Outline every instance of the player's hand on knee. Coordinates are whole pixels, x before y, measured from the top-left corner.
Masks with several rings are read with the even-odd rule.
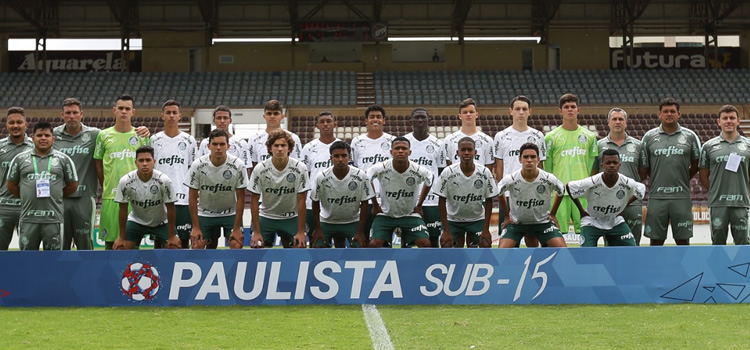
[[[368,247],[368,242],[363,232],[359,232],[354,235],[354,236],[350,244],[350,247],[355,248]]]
[[[118,237],[113,244],[112,250],[125,250],[126,248],[126,241],[122,238]]]
[[[244,235],[241,228],[236,228],[232,230],[232,231],[229,238],[229,244],[231,249],[240,249],[243,247]]]
[[[293,247],[298,248],[307,248],[307,241],[304,232],[298,232],[295,236],[294,238]]]
[[[182,245],[181,242],[180,238],[176,235],[175,235],[168,238],[165,248],[170,249],[180,249]]]
[[[446,248],[452,248],[454,245],[454,241],[452,235],[448,232],[443,231],[443,232],[440,238],[441,247]]]
[[[261,234],[257,232],[254,232],[251,237],[251,248],[257,249],[258,248],[264,248],[264,242]]]
[[[559,229],[561,229],[560,225],[556,217],[557,216],[550,215],[549,218],[550,222],[551,220],[555,226]]]
[[[487,231],[483,231],[481,235],[480,236],[479,243],[479,247],[482,248],[491,248],[492,239],[491,234]]]
[[[314,230],[313,234],[310,240],[310,247],[313,248],[324,248],[328,247],[324,239],[324,237],[321,231],[316,229],[317,230]]]

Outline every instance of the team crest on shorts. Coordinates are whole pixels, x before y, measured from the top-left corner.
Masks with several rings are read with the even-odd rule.
[[[722,222],[721,218],[717,217],[715,219],[714,217],[713,224],[715,226],[719,226],[723,223]]]
[[[626,148],[628,152],[631,152],[632,153],[636,151],[635,145],[631,144],[628,144]]]
[[[81,136],[81,139],[83,142],[87,142],[91,140],[91,135],[89,133],[85,133]]]
[[[385,150],[389,150],[390,148],[389,144],[388,143],[388,142],[383,141],[385,142],[380,143],[381,149]]]
[[[223,177],[228,180],[232,178],[232,172],[229,170],[225,170],[223,173]]]
[[[483,181],[479,180],[475,180],[473,185],[475,188],[476,189],[480,189],[483,185]]]
[[[413,186],[416,182],[415,178],[413,177],[408,177],[406,180],[406,184],[409,186]]]
[[[737,146],[738,150],[743,151],[747,150],[747,146],[744,143],[740,142]]]
[[[181,141],[181,142],[178,143],[178,149],[182,151],[184,151],[187,147],[186,143]]]
[[[288,174],[286,177],[286,180],[289,182],[294,182],[296,179],[296,175],[292,174]]]
[[[678,143],[683,144],[687,144],[687,139],[684,135],[680,135],[678,138]]]
[[[545,186],[540,184],[541,185],[538,185],[536,189],[537,193],[541,194],[545,192],[546,189]]]
[[[434,153],[435,149],[434,146],[430,145],[426,146],[426,152],[429,153]]]
[[[138,144],[138,138],[135,136],[131,136],[128,141],[130,145],[134,146]]]
[[[354,181],[350,181],[348,184],[348,189],[351,191],[353,191],[357,189],[357,183]]]
[[[581,143],[585,143],[587,139],[585,135],[582,134],[578,136],[578,141]]]
[[[155,185],[151,185],[149,189],[152,194],[155,194],[159,192],[159,190],[158,186],[154,184]]]
[[[621,199],[624,198],[625,194],[625,191],[623,190],[618,190],[616,194],[617,199]]]

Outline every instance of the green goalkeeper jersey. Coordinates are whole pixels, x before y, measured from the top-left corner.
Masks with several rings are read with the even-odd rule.
[[[575,131],[566,130],[562,127],[558,127],[545,135],[545,140],[547,151],[547,158],[544,163],[544,167],[545,171],[552,173],[564,184],[574,180],[580,180],[590,176],[591,170],[598,153],[597,139],[595,133],[579,125]]]

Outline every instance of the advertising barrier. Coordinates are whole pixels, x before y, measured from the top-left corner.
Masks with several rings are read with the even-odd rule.
[[[750,246],[702,246],[698,247],[630,247],[511,249],[290,249],[201,251],[181,250],[27,252],[23,251],[0,252],[0,265],[5,267],[0,277],[0,306],[175,306],[198,305],[391,304],[599,304],[632,303],[749,303],[748,274],[750,263]]]

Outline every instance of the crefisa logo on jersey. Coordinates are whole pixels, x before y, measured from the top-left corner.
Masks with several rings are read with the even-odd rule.
[[[294,182],[296,180],[296,176],[293,174],[289,174],[286,176],[286,180],[289,182]]]
[[[427,145],[425,149],[427,153],[434,153],[435,149],[434,150],[434,146],[430,145]]]
[[[187,147],[186,143],[184,142],[179,142],[178,145],[179,150],[184,151]]]
[[[537,193],[541,194],[545,192],[545,186],[540,184],[536,188]]]
[[[483,186],[483,182],[480,180],[475,180],[473,184],[473,186],[476,188],[474,189],[479,189]]]
[[[625,195],[625,191],[621,190],[618,190],[616,194],[617,199],[623,199]]]
[[[155,194],[159,192],[158,186],[154,184],[155,185],[151,185],[149,189],[152,194]]]
[[[348,184],[348,189],[351,191],[353,191],[357,189],[357,183],[354,181],[350,181]]]
[[[138,144],[138,138],[135,136],[131,136],[128,141],[130,145],[134,146]]]
[[[584,143],[586,142],[586,138],[584,134],[583,136],[582,134],[578,136],[578,140],[580,143]]]
[[[223,177],[228,180],[229,179],[232,177],[232,172],[229,170],[225,170],[223,173]]]
[[[158,271],[155,267],[145,263],[130,263],[122,273],[121,284],[120,288],[124,295],[134,301],[144,301],[151,300],[155,298],[160,288],[160,279]]]

